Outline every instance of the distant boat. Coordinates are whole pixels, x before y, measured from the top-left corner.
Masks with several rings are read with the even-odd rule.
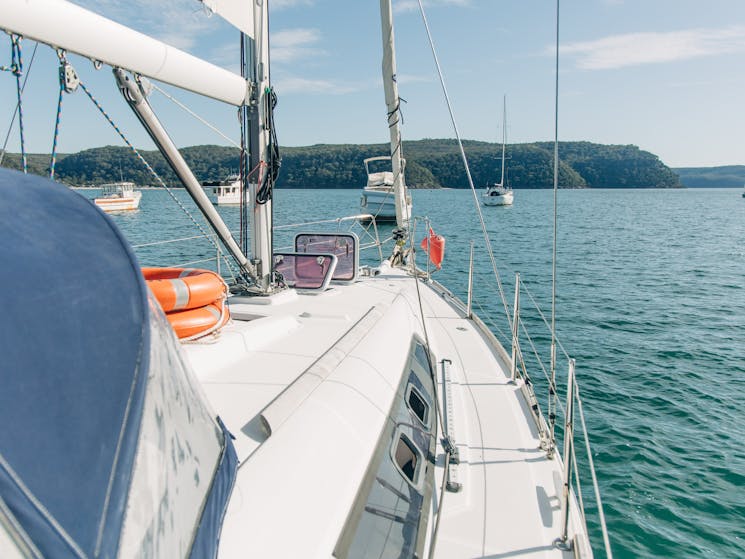
[[[745,199],[745,184],[743,188],[742,197],[744,197]]]
[[[364,164],[367,177],[367,183],[363,190],[360,206],[361,212],[372,214],[378,222],[383,221],[396,221],[396,207],[393,170],[371,171],[370,163],[381,161],[392,161],[391,156],[379,156],[365,159]],[[411,197],[407,193],[405,216],[411,216]],[[401,159],[401,174],[405,165],[405,160]]]
[[[94,203],[105,212],[124,211],[137,210],[141,199],[142,193],[136,190],[133,182],[122,182],[109,183],[101,185],[102,192],[101,196],[94,199]]]
[[[502,148],[501,171],[501,178],[499,183],[492,184],[487,186],[485,191],[482,195],[482,201],[484,205],[491,206],[513,205],[513,190],[505,185],[505,162],[506,140],[506,100],[504,100],[503,113],[503,131]]]
[[[235,174],[230,174],[225,179],[218,181],[207,181],[203,183],[205,191],[212,202],[217,205],[239,205],[240,201],[241,183],[239,175]]]

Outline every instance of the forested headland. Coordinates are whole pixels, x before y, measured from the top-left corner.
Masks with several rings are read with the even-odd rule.
[[[707,167],[695,167],[677,168],[673,170],[679,175],[681,182],[685,187],[700,188],[707,188],[742,187],[745,183],[745,165],[727,165],[729,166]]]
[[[632,145],[605,145],[586,142],[561,142],[559,148],[559,187],[564,188],[671,188],[682,187],[678,175],[653,154]],[[389,153],[388,144],[370,145],[347,144],[341,145],[320,144],[311,146],[281,148],[282,163],[277,188],[361,188],[366,181],[363,159]],[[55,171],[57,180],[74,186],[89,186],[126,179],[142,186],[157,184],[150,173],[127,147],[107,146],[57,156]],[[403,150],[406,161],[406,182],[413,188],[467,188],[468,183],[456,141],[448,139],[427,139],[404,142]],[[521,144],[507,144],[506,183],[513,188],[553,188],[553,142],[538,142]],[[200,181],[218,180],[238,171],[239,155],[237,148],[208,145],[183,148],[181,152]],[[466,140],[464,145],[475,187],[481,187],[499,180],[501,171],[501,144]],[[158,151],[142,151],[142,155],[168,185],[177,186],[177,179]],[[31,154],[27,157],[30,172],[42,175],[48,174],[49,154]],[[3,166],[20,169],[20,155],[7,154]]]

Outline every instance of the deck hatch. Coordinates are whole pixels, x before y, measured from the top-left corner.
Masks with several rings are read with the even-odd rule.
[[[300,233],[295,236],[294,244],[296,253],[321,253],[332,254],[337,257],[338,262],[332,277],[332,281],[345,282],[352,282],[356,280],[359,267],[359,240],[356,234],[350,232],[342,233],[336,232],[334,233]]]
[[[276,273],[280,274],[283,282],[289,287],[306,290],[323,290],[327,289],[337,266],[337,258],[334,254],[308,253],[291,253],[274,253],[274,264]]]

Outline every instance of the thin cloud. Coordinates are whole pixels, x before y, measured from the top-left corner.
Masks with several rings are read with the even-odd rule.
[[[560,47],[560,54],[575,57],[576,67],[589,70],[611,69],[648,64],[664,63],[731,53],[745,52],[745,26],[731,26],[719,29],[708,29],[704,28],[669,32],[652,32],[615,35],[593,41],[569,43]],[[546,50],[553,54],[553,47]]]
[[[157,14],[153,15],[153,0],[129,0],[125,2],[118,0],[75,0],[76,4],[144,33],[152,36],[175,47],[186,50],[194,46],[202,34],[210,30],[211,25],[208,14],[202,4],[193,0],[171,0],[157,4]]]
[[[311,56],[317,56],[325,52],[313,46],[321,40],[321,34],[319,30],[315,29],[300,29],[285,30],[273,33],[270,44],[272,60],[276,62],[287,62]]]

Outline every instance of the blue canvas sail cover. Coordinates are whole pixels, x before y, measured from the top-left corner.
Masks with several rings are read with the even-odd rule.
[[[0,169],[0,382],[0,533],[4,527],[20,551],[37,550],[46,557],[188,556],[195,544],[212,555],[220,533],[214,518],[222,518],[235,474],[235,454],[220,422],[208,412],[179,353],[178,345],[157,305],[152,305],[135,256],[111,220],[89,201],[64,186],[40,178]],[[185,444],[194,455],[168,461],[174,444]],[[193,479],[196,467],[205,482],[181,491],[183,479]],[[168,523],[177,534],[158,534],[157,523]]]

